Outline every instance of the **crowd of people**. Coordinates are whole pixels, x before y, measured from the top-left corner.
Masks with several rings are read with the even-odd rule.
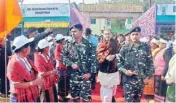
[[[1,69],[0,73],[2,73],[0,89],[1,94],[5,94],[5,84],[3,84],[5,80],[5,60],[8,60],[7,71],[7,75],[9,82],[10,102],[69,102],[71,99],[66,97],[70,94],[72,98],[71,101],[76,102],[91,102],[92,98],[92,90],[97,89],[95,84],[99,81],[101,86],[100,91],[101,102],[116,102],[114,97],[117,92],[117,86],[119,85],[123,86],[125,102],[140,102],[143,95],[147,99],[153,99],[157,102],[175,102],[176,97],[175,94],[175,85],[176,81],[175,76],[176,58],[175,54],[176,50],[176,42],[174,33],[162,34],[155,37],[141,37],[141,27],[135,27],[125,34],[116,35],[112,35],[111,30],[105,29],[102,35],[99,39],[92,35],[92,31],[89,27],[83,33],[83,26],[80,24],[75,24],[70,29],[70,37],[59,33],[54,37],[50,35],[53,33],[52,29],[47,29],[42,33],[38,33],[37,28],[29,28],[26,34],[16,37],[11,45],[12,53],[6,54],[5,56],[5,45],[6,41],[2,40],[0,42],[0,57]]]

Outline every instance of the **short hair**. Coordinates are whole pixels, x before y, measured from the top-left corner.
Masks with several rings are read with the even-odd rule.
[[[26,44],[20,48],[15,50],[14,52],[17,53],[24,49],[24,48],[28,48],[26,47],[30,46],[30,43],[28,43]],[[15,49],[14,45],[13,47],[12,45],[12,49]]]
[[[82,24],[75,24],[77,25],[73,25],[70,29],[70,31],[74,28],[78,29],[79,31],[83,31],[83,27]]]
[[[43,52],[45,48],[42,49],[41,50],[38,46],[36,51],[39,52],[43,53]]]
[[[86,32],[85,33],[86,35],[90,35],[92,31],[90,28],[86,28]]]
[[[104,29],[103,33],[106,31],[110,31],[108,32],[112,33],[111,30],[112,29]]]
[[[170,32],[166,34],[169,35],[171,35],[169,34],[174,35],[174,32]]]
[[[118,35],[124,37],[124,35],[122,34],[120,34]]]
[[[65,39],[64,38],[60,40],[55,41],[57,42],[55,43],[60,43],[64,42]]]
[[[38,30],[36,27],[30,27],[27,31],[27,35],[28,35]]]

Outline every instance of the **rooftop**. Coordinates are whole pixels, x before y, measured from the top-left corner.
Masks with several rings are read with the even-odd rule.
[[[80,4],[80,11],[85,12],[143,12],[144,10],[143,11],[143,6],[140,4]]]

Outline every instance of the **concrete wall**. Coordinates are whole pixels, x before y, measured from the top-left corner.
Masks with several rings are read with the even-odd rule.
[[[96,20],[96,24],[91,24],[90,28],[92,29],[92,34],[93,34],[101,35],[102,33],[100,32],[106,28],[109,29],[111,29],[111,25],[108,26],[107,23],[107,19],[103,19],[97,18]]]

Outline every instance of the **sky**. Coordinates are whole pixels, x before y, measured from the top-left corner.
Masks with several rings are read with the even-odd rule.
[[[68,0],[24,0],[23,4],[37,4],[50,3],[67,3],[70,1]],[[99,0],[70,0],[71,2],[75,1],[76,3],[80,3],[84,1],[86,4],[95,3],[99,2],[97,1]]]

